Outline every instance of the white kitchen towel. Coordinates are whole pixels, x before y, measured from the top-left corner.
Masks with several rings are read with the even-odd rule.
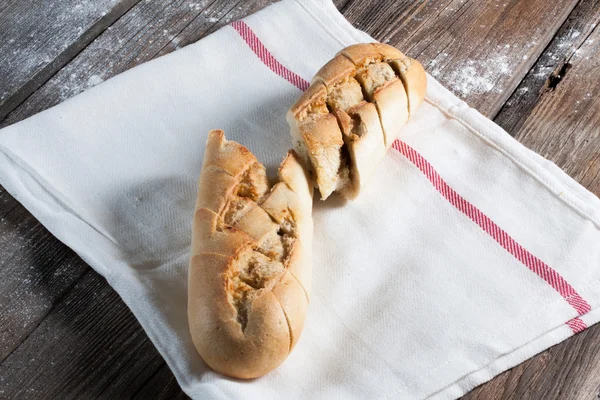
[[[197,354],[189,337],[186,313],[186,282],[192,212],[208,129],[223,128],[228,137],[250,148],[272,174],[291,144],[284,115],[316,71],[342,47],[372,38],[352,27],[327,0],[286,0],[226,27],[192,45],[117,76],[49,110],[0,131],[0,183],[58,238],[71,247],[112,285],[129,306],[174,373],[183,388],[192,398],[391,399],[453,398],[598,321],[600,297],[600,201],[549,162],[520,145],[503,130],[455,97],[430,76],[427,99],[385,158],[369,186],[356,201],[345,203],[338,198],[315,202],[314,289],[304,333],[288,360],[268,376],[248,382],[227,379],[209,370]]]

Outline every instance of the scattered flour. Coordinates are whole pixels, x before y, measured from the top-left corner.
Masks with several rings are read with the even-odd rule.
[[[103,78],[98,75],[91,75],[87,82],[89,88],[90,87],[95,86],[103,82],[104,80]]]
[[[81,0],[79,1],[57,1],[55,6],[41,7],[40,12],[43,23],[31,24],[16,24],[11,34],[12,38],[6,40],[4,48],[1,55],[2,61],[0,71],[3,75],[2,91],[12,95],[24,83],[55,59],[72,43],[98,20],[106,10],[111,10],[119,0]],[[21,43],[15,50],[15,38],[20,38]],[[46,34],[49,27],[54,28],[50,37]]]
[[[549,77],[553,71],[555,69],[551,66],[542,66],[535,69],[534,76],[539,79],[545,79]]]
[[[572,47],[574,50],[575,48],[573,45],[572,39],[574,39],[580,36],[581,32],[577,30],[573,30],[568,34],[563,36],[559,41],[557,45],[557,47],[563,49],[567,47]]]
[[[454,93],[462,97],[467,97],[471,95],[490,93],[498,93],[501,89],[496,86],[497,82],[511,75],[511,68],[507,56],[503,55],[482,60],[467,60],[461,65],[456,66],[448,76],[444,79],[444,83],[447,84]],[[439,76],[441,72],[439,69],[435,68],[431,71],[433,76]],[[438,64],[435,59],[429,65],[434,67]]]

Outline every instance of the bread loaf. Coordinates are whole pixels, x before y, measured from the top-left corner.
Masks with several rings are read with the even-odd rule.
[[[335,191],[347,198],[354,198],[372,175],[377,165],[399,135],[410,116],[423,101],[426,90],[426,73],[419,62],[406,56],[392,46],[376,43],[350,45],[341,51],[317,72],[309,88],[289,110],[287,118],[296,151],[305,160],[315,186],[319,188],[323,200]]]
[[[266,374],[283,362],[297,342],[302,330],[308,305],[311,278],[312,202],[313,190],[308,175],[296,153],[291,149],[278,170],[279,182],[271,187],[263,167],[249,150],[236,142],[226,140],[222,131],[215,130],[209,133],[199,184],[193,227],[188,292],[188,313],[191,336],[200,355],[209,366],[219,373],[238,378],[254,378]]]

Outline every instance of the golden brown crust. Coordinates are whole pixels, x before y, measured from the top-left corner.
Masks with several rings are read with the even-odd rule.
[[[244,231],[225,224],[219,215],[210,210],[202,208],[197,210],[194,215],[193,225],[194,229],[192,233],[192,254],[211,253],[217,253],[222,255],[234,257],[244,248],[253,245],[256,241]]]
[[[236,187],[237,179],[224,171],[208,164],[202,171],[199,181],[199,189],[196,202],[196,209],[205,208],[219,214],[224,210],[227,200],[232,194]]]
[[[371,43],[375,51],[379,53],[381,57],[381,59],[387,61],[408,58],[404,54],[394,47],[386,44],[380,43]]]
[[[376,169],[377,163],[372,161],[382,159],[387,151],[384,135],[381,126],[379,115],[374,104],[367,102],[363,102],[348,110],[348,113],[340,112],[338,119],[344,122],[344,139],[349,152],[350,158],[352,164],[350,167],[352,184],[345,189],[344,196],[350,199],[355,198],[359,193],[361,189],[369,180]]]
[[[251,152],[245,147],[234,142],[226,141],[222,130],[213,130],[209,132],[207,140],[203,163],[203,167],[208,166],[219,168],[225,171],[232,176],[237,176],[248,168],[249,165],[257,162],[257,160]]]
[[[311,263],[312,237],[307,240],[294,242],[290,251],[287,265],[286,266],[287,270],[295,277],[304,290],[307,299],[310,303],[310,296],[312,284],[312,268],[305,268],[304,266]],[[303,225],[303,231],[312,231],[312,219],[306,222]]]
[[[278,173],[279,180],[284,183],[299,197],[302,204],[307,204],[311,205],[313,196],[313,187],[310,183],[310,177],[302,163],[302,161],[298,155],[294,150],[290,150],[279,168]]]
[[[288,270],[283,276],[281,280],[274,286],[273,293],[281,305],[289,325],[290,339],[290,352],[296,344],[302,331],[308,307],[308,299],[302,286],[296,278]]]
[[[372,174],[372,165],[376,165],[386,152],[376,145],[383,130],[385,147],[389,148],[410,116],[422,102],[426,91],[426,73],[419,62],[406,56],[394,47],[379,43],[365,43],[350,46],[342,50],[317,72],[310,87],[301,98],[290,110],[287,117],[295,147],[307,166],[315,185],[320,189],[322,199],[326,199],[334,190],[347,197],[352,199]],[[379,115],[381,128],[377,130],[370,117],[367,123],[360,122],[361,115],[356,113],[351,116],[350,110],[359,106],[364,101],[373,103]],[[356,135],[348,135],[353,126],[363,126],[360,142],[356,142]],[[335,117],[338,126],[332,122]],[[356,157],[362,159],[357,162]]]
[[[225,139],[221,131],[212,131],[207,142],[207,154],[199,181],[197,208],[194,214],[188,292],[188,314],[192,338],[200,355],[211,368],[223,374],[239,378],[253,378],[266,374],[283,362],[299,338],[306,314],[311,271],[310,246],[312,239],[312,186],[297,154],[291,151],[278,169],[281,182],[269,189],[263,166],[243,146]]]
[[[310,86],[290,109],[289,111],[298,122],[303,122],[305,118],[307,118],[309,114],[327,114],[328,112],[326,106],[327,91],[324,85],[320,82],[316,82]]]
[[[198,351],[206,363],[213,369],[221,374],[244,379],[256,378],[269,372],[283,362],[289,353],[291,340],[289,327],[283,310],[273,293],[268,291],[256,297],[244,332],[236,320],[236,311],[229,301],[229,295],[227,291],[227,276],[234,258],[210,253],[203,253],[193,257],[190,263],[188,309],[189,323],[193,341]]]
[[[332,114],[327,113],[320,117],[307,119],[303,122],[299,123],[295,120],[293,130],[299,133],[296,134],[295,146],[299,154],[304,156],[304,163],[312,165],[312,178],[316,183],[320,190],[322,198],[325,199],[334,191],[345,184],[344,177],[339,175],[343,154],[340,152],[343,145],[343,138],[336,119]]]
[[[335,57],[327,63],[315,74],[312,83],[321,82],[328,88],[346,79],[350,76],[353,76],[356,72],[356,66],[349,60],[344,57]]]
[[[427,86],[427,77],[423,66],[416,60],[407,57],[403,59],[391,61],[390,64],[396,71],[402,81],[408,95],[409,111],[410,114],[414,113],[423,101],[425,97]]]
[[[380,117],[381,125],[384,134],[385,144],[389,150],[392,144],[398,137],[403,127],[409,119],[407,96],[403,86],[399,79],[394,79],[384,86],[377,89],[373,95],[373,101]]]
[[[225,140],[222,130],[211,130],[208,135],[199,186],[199,190],[196,203],[196,209],[206,208],[222,216],[230,198],[239,196],[246,197],[253,201],[260,201],[269,189],[268,181],[265,169],[247,148],[236,143]]]
[[[358,67],[360,67],[370,63],[381,61],[382,57],[380,53],[373,43],[364,43],[362,44],[357,44],[349,46],[341,50],[338,54],[343,56],[347,58],[352,62]]]

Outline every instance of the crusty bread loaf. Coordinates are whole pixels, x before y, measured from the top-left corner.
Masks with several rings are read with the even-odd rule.
[[[314,184],[321,191],[321,198],[325,199],[335,191],[340,192],[345,198],[354,198],[372,175],[377,165],[396,139],[411,115],[423,101],[426,90],[426,73],[419,62],[406,56],[392,46],[378,43],[368,43],[349,46],[341,51],[317,72],[309,88],[290,109],[287,116],[295,148],[308,167]]]
[[[308,175],[296,153],[292,149],[279,168],[278,176],[281,181],[270,187],[264,168],[246,148],[235,142],[226,140],[222,131],[215,130],[209,133],[199,185],[193,224],[192,244],[188,291],[188,313],[191,336],[200,355],[209,366],[219,373],[238,378],[253,378],[266,374],[283,362],[297,342],[303,327],[309,300],[311,274],[312,208],[313,189]]]

